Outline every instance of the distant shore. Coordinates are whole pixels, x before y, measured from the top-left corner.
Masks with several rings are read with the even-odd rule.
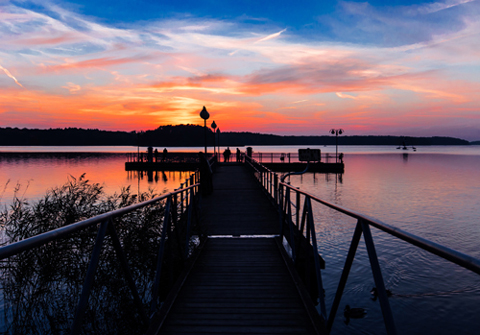
[[[170,147],[194,147],[205,144],[205,136],[209,147],[219,143],[223,146],[253,146],[265,145],[270,146],[293,145],[335,145],[337,139],[333,136],[286,136],[245,132],[227,132],[214,134],[209,127],[205,133],[204,127],[194,125],[178,125],[176,126],[161,126],[154,130],[138,132],[109,131],[94,129],[66,128],[62,129],[38,129],[0,128],[0,146],[147,146]],[[450,145],[480,145],[480,141],[470,142],[459,138],[438,136],[430,137],[364,135],[362,136],[338,136],[338,145],[378,145],[401,146]]]

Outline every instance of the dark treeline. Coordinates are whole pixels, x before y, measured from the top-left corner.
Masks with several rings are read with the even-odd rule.
[[[336,141],[335,136],[284,136],[260,134],[248,133],[227,133],[221,135],[221,142],[226,141],[220,145],[312,145],[335,145]],[[387,145],[398,146],[404,144],[407,146],[426,145],[470,145],[469,141],[450,137],[413,137],[391,136],[338,136],[338,145]]]
[[[107,131],[95,129],[81,129],[77,128],[51,129],[42,130],[38,129],[0,128],[0,145],[10,145],[33,146],[39,145],[50,146],[89,145],[96,146],[111,145],[172,147],[179,146],[204,146],[205,132],[203,126],[193,125],[161,126],[154,130],[138,132]],[[285,136],[245,132],[226,132],[220,134],[220,146],[276,145],[335,145],[335,136]],[[339,145],[389,145],[396,146],[404,144],[408,146],[425,145],[470,145],[469,141],[450,137],[413,137],[391,136],[338,136]],[[212,130],[207,128],[207,145],[212,146],[214,142],[214,135]],[[215,136],[215,142],[219,137]]]
[[[0,145],[7,145],[34,146],[38,145],[47,146],[93,145],[136,145],[136,132],[108,131],[93,129],[67,128],[63,129],[48,129],[44,130],[38,129],[0,128]]]

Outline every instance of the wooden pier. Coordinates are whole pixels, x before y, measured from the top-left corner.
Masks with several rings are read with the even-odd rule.
[[[308,172],[329,173],[344,173],[344,162],[332,163],[316,162],[309,165]],[[293,163],[261,163],[266,167],[271,170],[277,172],[299,172],[305,170],[307,165],[307,163],[295,162]]]
[[[152,321],[148,334],[326,334],[324,323],[316,310],[279,238],[274,236],[280,231],[277,210],[270,202],[244,165],[229,164],[219,166],[214,174],[212,194],[202,199],[201,222],[203,228],[209,237],[196,258],[190,265]]]

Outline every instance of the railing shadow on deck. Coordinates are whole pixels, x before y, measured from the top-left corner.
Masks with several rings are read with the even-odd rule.
[[[360,239],[363,234],[383,316],[385,327],[388,334],[397,334],[396,329],[374,243],[370,227],[376,228],[388,234],[440,257],[475,273],[480,275],[480,260],[410,233],[355,211],[330,203],[279,180],[279,176],[251,157],[245,156],[245,162],[280,213],[280,222],[279,226],[280,236],[286,240],[288,244],[284,243],[287,249],[290,249],[290,255],[306,286],[310,291],[313,301],[319,304],[319,313],[327,323],[327,329],[329,333],[332,328]],[[325,303],[325,297],[321,275],[321,271],[324,267],[324,263],[318,252],[313,211],[313,204],[325,206],[357,220],[354,232],[332,305],[328,314]],[[312,271],[316,282],[316,290],[312,289],[311,276]],[[305,241],[310,247],[311,257],[306,256]],[[302,276],[302,270],[306,275]]]
[[[42,253],[34,250],[46,248],[55,253],[64,251],[56,251],[55,246],[60,242],[69,244],[70,239],[79,238],[75,235],[80,232],[96,230],[96,238],[91,235],[86,241],[91,241],[93,245],[91,255],[80,255],[81,259],[91,258],[88,262],[88,269],[78,272],[85,273],[81,293],[75,296],[78,301],[75,310],[70,312],[72,317],[67,317],[71,325],[70,334],[79,334],[85,326],[84,317],[88,304],[101,297],[91,297],[92,288],[98,267],[104,257],[100,254],[107,252],[116,255],[117,264],[123,271],[123,278],[130,291],[130,298],[136,307],[136,311],[130,311],[132,319],[136,315],[139,319],[140,329],[147,329],[151,316],[155,313],[168,293],[170,287],[174,285],[176,279],[173,273],[180,274],[182,265],[190,256],[199,236],[192,237],[193,223],[196,222],[199,188],[199,171],[192,175],[174,191],[152,199],[109,212],[4,246],[0,250],[0,261],[5,262],[12,261],[12,267],[19,262],[14,258],[26,252]],[[138,285],[144,278],[138,279],[139,275],[132,270],[132,262],[124,249],[124,241],[120,239],[116,228],[118,219],[152,206],[160,206],[152,213],[158,215],[164,215],[157,230],[162,233],[151,242],[158,246],[156,254],[156,264],[153,275],[147,277],[152,279],[147,288],[143,287],[140,294]],[[29,292],[23,292],[25,296]],[[48,258],[43,261],[48,262]],[[139,227],[130,227],[134,229]]]

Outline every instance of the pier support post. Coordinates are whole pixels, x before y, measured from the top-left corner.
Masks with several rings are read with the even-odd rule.
[[[372,271],[374,279],[383,316],[387,333],[387,334],[392,335],[396,335],[396,330],[393,317],[389,303],[385,287],[383,278],[374,245],[369,225],[363,221],[359,221],[361,222],[365,242],[370,261]]]

